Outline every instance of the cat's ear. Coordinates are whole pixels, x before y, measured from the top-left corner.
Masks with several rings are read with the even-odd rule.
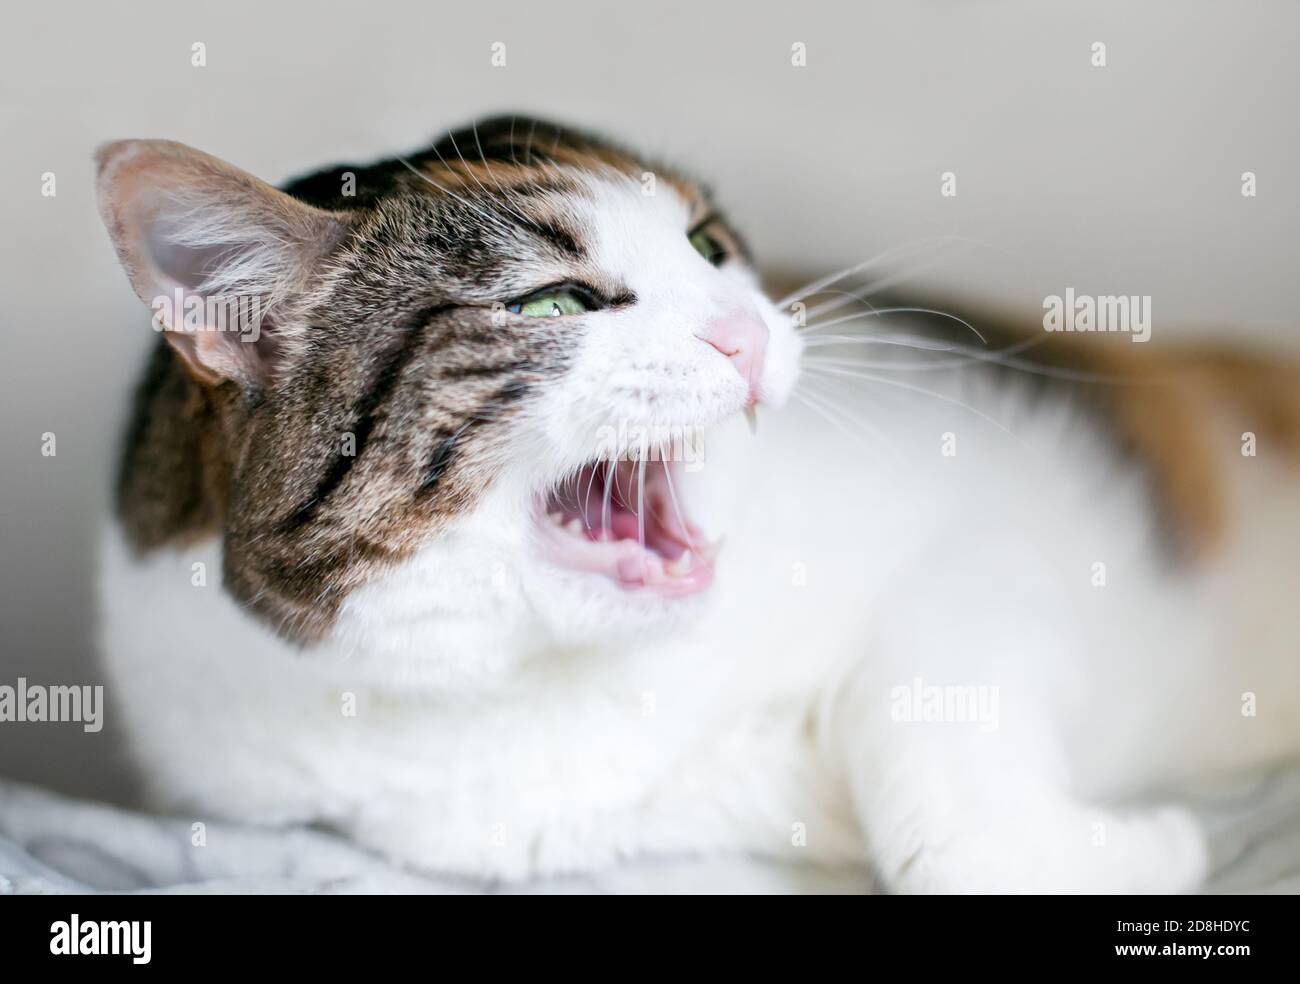
[[[179,143],[157,140],[128,140],[108,144],[97,151],[99,211],[137,295],[154,310],[154,327],[163,331],[194,377],[210,385],[227,379],[255,388],[266,382],[286,341],[284,321],[280,319],[304,288],[321,258],[347,233],[351,215],[316,210],[225,162]]]

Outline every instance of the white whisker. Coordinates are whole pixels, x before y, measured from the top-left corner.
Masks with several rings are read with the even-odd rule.
[[[908,371],[938,371],[967,368],[981,364],[993,365],[1031,375],[1073,382],[1115,385],[1137,385],[1138,381],[1108,374],[1038,364],[1015,356],[1044,342],[1046,337],[1029,338],[997,350],[980,350],[957,346],[927,348],[923,346],[905,345],[905,347],[931,351],[958,353],[962,358],[910,363],[862,360],[847,357],[839,360],[820,355],[804,356],[804,365],[819,363],[869,369]],[[833,349],[844,345],[865,344],[877,341],[887,344],[894,344],[881,339],[868,339],[839,336],[830,336],[821,345],[806,343],[808,349]],[[1142,383],[1160,383],[1160,380],[1143,379]]]
[[[685,532],[688,543],[693,552],[697,550],[677,498],[668,461],[661,445],[661,463],[664,470],[671,503],[681,528]]]
[[[806,317],[810,319],[818,317],[857,302],[867,307],[872,315],[881,311],[869,303],[868,298],[879,294],[901,282],[912,280],[938,264],[937,260],[929,263],[908,268],[874,281],[857,290],[836,292],[839,296],[811,307],[806,312]]]
[[[847,323],[856,320],[863,320],[893,314],[925,314],[942,318],[953,321],[965,327],[973,333],[983,344],[987,345],[987,341],[981,333],[969,322],[955,315],[936,309],[913,307],[895,307],[876,309],[868,313],[856,315],[808,326],[805,330],[805,334],[813,334],[821,328],[828,327],[835,324]]]
[[[814,349],[820,347],[833,347],[839,345],[870,345],[877,344],[898,346],[919,351],[942,352],[962,351],[962,347],[952,344],[926,344],[927,340],[918,336],[898,335],[818,335],[802,341],[804,349]]]
[[[583,503],[581,511],[584,524],[588,531],[592,529],[589,519],[589,510],[591,493],[593,488],[598,465],[591,466],[587,490]]]
[[[478,178],[458,147],[454,134],[449,128],[447,135],[465,171],[484,193],[491,199],[492,193]],[[511,204],[503,188],[493,174],[490,166],[484,157],[483,163],[494,181],[500,194],[498,199],[506,210],[526,224],[530,221]],[[477,127],[475,123],[473,131],[476,142],[478,141]],[[442,156],[438,151],[435,143],[434,150],[442,161]],[[480,142],[478,151],[483,154],[482,147]],[[444,165],[451,169],[447,162],[443,160]]]
[[[870,373],[830,367],[812,366],[807,369],[812,372],[844,376],[866,380],[924,395],[959,407],[991,424],[1014,440],[1023,447],[1029,449],[1027,445],[1004,425],[976,408],[957,399],[922,387]]]
[[[610,501],[612,481],[612,476],[616,471],[615,461],[611,460],[607,463],[603,495],[601,527],[601,540],[612,538],[610,530]]]
[[[430,176],[422,172],[409,163],[405,158],[397,157],[398,161],[415,175],[438,189],[456,201],[475,212],[490,222],[494,223],[502,228],[509,228],[507,224],[498,216],[488,212],[461,196],[452,191]]]
[[[855,420],[841,409],[834,406],[829,400],[815,398],[812,393],[795,389],[790,394],[810,409],[829,422],[853,442],[869,451],[875,451],[864,442],[861,435],[856,434],[831,411],[837,411],[850,423],[861,427],[869,436],[878,439],[892,458],[895,454],[878,430],[870,428],[861,421]]]
[[[644,576],[645,559],[646,553],[645,528],[644,488],[646,463],[644,455],[639,461],[638,472],[638,492],[637,496],[638,506],[636,511],[638,532],[638,542],[642,548],[641,561]]]
[[[794,291],[775,303],[777,308],[784,308],[806,297],[817,293],[847,277],[869,270],[901,254],[928,246],[941,245],[946,243],[969,241],[957,236],[941,236],[923,239],[888,249],[856,265],[818,279]]]

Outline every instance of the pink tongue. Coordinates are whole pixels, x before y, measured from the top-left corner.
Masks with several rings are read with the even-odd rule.
[[[644,528],[645,548],[669,560],[675,559],[683,553],[686,548],[666,534],[655,515],[646,515]],[[642,532],[636,514],[621,508],[611,509],[608,519],[609,538],[613,540],[629,540],[637,542]],[[600,507],[594,506],[588,510],[586,535],[590,540],[600,540],[602,517]]]
[[[625,512],[614,512],[609,516],[609,526],[614,539],[638,539],[638,522],[636,516]]]

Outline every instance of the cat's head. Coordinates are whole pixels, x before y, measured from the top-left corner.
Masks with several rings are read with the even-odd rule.
[[[709,535],[692,522],[675,479],[703,430],[764,403],[781,403],[795,381],[799,343],[791,323],[762,294],[742,242],[698,185],[593,138],[532,120],[506,118],[451,134],[426,152],[372,166],[329,168],[278,190],[204,153],[164,141],[119,141],[99,153],[99,202],[119,257],[166,340],[140,396],[122,475],[121,504],[128,531],[141,550],[217,531],[224,539],[225,587],[283,634],[303,642],[332,638],[369,647],[451,649],[464,626],[574,640],[675,617],[707,595],[713,573]]]

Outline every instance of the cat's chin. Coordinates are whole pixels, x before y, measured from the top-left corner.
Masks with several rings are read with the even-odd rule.
[[[533,518],[542,559],[575,577],[606,582],[628,595],[670,599],[702,593],[712,584],[718,543],[712,542],[685,512],[674,486],[675,463],[666,461],[598,460],[584,465],[538,500]]]
[[[671,596],[644,589],[628,589],[603,576],[548,566],[544,583],[530,592],[544,636],[550,645],[584,647],[599,646],[622,646],[652,637],[666,644],[679,632],[688,630],[710,610],[714,592],[705,590]]]

